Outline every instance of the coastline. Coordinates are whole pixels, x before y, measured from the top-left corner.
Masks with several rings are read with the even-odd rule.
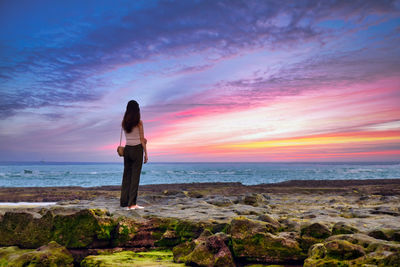
[[[274,184],[246,185],[239,183],[204,183],[145,185],[139,187],[138,204],[144,206],[145,210],[125,210],[119,206],[120,186],[105,186],[88,188],[78,187],[52,187],[0,188],[0,201],[12,204],[0,206],[0,254],[11,260],[21,254],[21,259],[43,256],[44,251],[54,258],[54,250],[63,251],[63,255],[77,266],[111,266],[114,260],[134,259],[126,262],[126,266],[144,257],[154,266],[157,260],[163,257],[166,261],[164,266],[196,265],[201,266],[250,266],[256,263],[260,266],[271,264],[302,266],[346,265],[351,266],[370,264],[389,266],[400,266],[400,229],[398,222],[400,215],[400,179],[369,180],[291,181]],[[12,205],[19,202],[57,202],[53,205],[41,206]]]
[[[275,183],[252,185],[245,185],[237,182],[193,183],[165,184],[139,185],[139,197],[154,193],[158,193],[165,190],[184,191],[207,191],[211,193],[219,193],[223,195],[237,195],[249,193],[286,193],[303,191],[306,192],[350,192],[355,189],[365,194],[377,194],[381,195],[396,194],[400,194],[400,178],[394,178],[390,179],[337,180],[292,180]],[[0,202],[53,202],[77,199],[81,200],[86,199],[92,199],[98,197],[119,197],[120,186],[109,186],[87,187],[71,186],[49,187],[0,187]]]

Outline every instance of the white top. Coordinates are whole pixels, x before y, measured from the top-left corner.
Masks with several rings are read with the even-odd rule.
[[[126,145],[134,146],[140,144],[141,144],[139,131],[139,127],[137,126],[135,126],[130,133],[128,133],[124,130],[125,135],[126,139]]]

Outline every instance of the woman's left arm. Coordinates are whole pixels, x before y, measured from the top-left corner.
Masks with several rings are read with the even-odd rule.
[[[147,141],[144,137],[144,130],[143,123],[144,122],[140,121],[138,126],[139,128],[139,130],[140,140],[144,150],[144,163],[147,163],[148,159],[147,146]]]

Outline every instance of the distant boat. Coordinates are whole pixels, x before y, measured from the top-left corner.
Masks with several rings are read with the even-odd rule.
[[[31,174],[34,172],[30,170],[24,170],[24,173],[27,174]]]

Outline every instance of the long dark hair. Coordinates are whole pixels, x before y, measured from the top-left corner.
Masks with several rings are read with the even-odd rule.
[[[134,100],[130,100],[127,105],[122,124],[123,129],[128,133],[130,133],[134,127],[138,125],[140,121],[140,111],[139,104]]]

